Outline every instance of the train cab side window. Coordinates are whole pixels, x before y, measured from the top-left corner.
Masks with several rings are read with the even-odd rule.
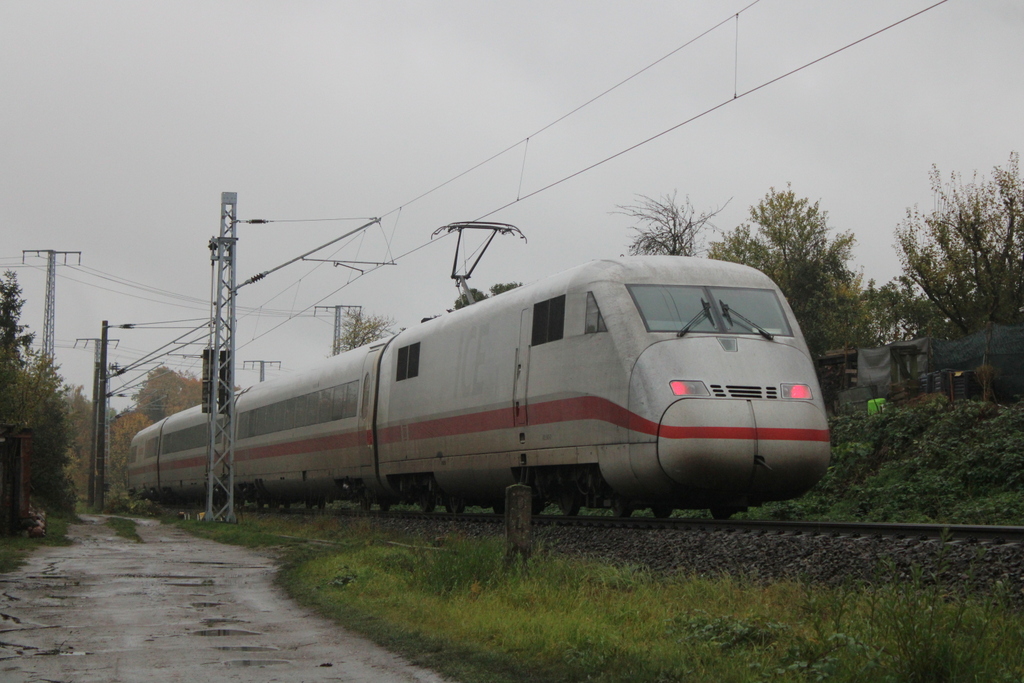
[[[534,305],[532,336],[531,344],[534,346],[563,339],[564,327],[565,294],[539,303]]]
[[[418,376],[420,349],[420,342],[408,346],[399,348],[398,351],[398,363],[396,381],[400,381]]]
[[[591,334],[599,332],[607,332],[607,328],[593,292],[587,292],[587,302],[585,324],[585,334]]]

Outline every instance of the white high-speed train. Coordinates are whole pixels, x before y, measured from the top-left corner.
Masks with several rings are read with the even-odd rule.
[[[337,498],[359,499],[366,505],[412,502],[429,511],[439,504],[458,511],[467,503],[501,508],[506,486],[519,482],[533,485],[536,507],[555,502],[567,515],[586,507],[609,507],[622,516],[644,506],[663,516],[678,508],[709,508],[718,517],[768,501],[800,496],[824,475],[831,455],[826,415],[812,360],[791,310],[777,286],[759,270],[708,259],[658,256],[595,261],[414,326],[385,340],[335,356],[301,375],[258,384],[236,399],[235,496],[260,503],[323,503]],[[132,443],[128,475],[133,489],[146,495],[197,499],[205,496],[207,418],[196,406],[139,431]]]

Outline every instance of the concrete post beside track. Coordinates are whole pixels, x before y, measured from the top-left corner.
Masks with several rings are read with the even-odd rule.
[[[519,484],[506,487],[505,512],[506,562],[511,563],[518,560],[524,563],[529,559],[532,548],[531,530],[532,514],[532,490],[530,486]]]

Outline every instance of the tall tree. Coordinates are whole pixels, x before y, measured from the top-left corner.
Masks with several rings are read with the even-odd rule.
[[[86,396],[83,387],[77,385],[70,388],[67,397],[69,426],[71,432],[70,455],[70,465],[76,488],[80,491],[87,491],[88,479],[92,445],[94,422],[92,401]]]
[[[137,411],[131,411],[120,414],[111,422],[110,429],[109,458],[107,462],[106,479],[110,484],[112,493],[122,493],[128,491],[128,465],[132,438],[140,431],[153,423],[144,413]]]
[[[33,433],[33,452],[31,464],[31,483],[33,499],[52,510],[69,514],[74,510],[75,492],[70,467],[71,432],[68,419],[67,389],[51,358],[32,351],[30,347],[32,336],[19,321],[24,300],[15,275],[8,270],[0,281],[0,422],[31,429]]]
[[[860,343],[865,336],[859,309],[860,276],[848,267],[855,238],[847,231],[831,237],[827,214],[818,203],[797,197],[788,185],[782,192],[772,188],[759,204],[750,208],[750,223],[742,224],[710,246],[708,257],[749,265],[765,273],[778,284],[792,307],[812,354],[818,355],[831,348]]]
[[[657,200],[642,194],[638,196],[638,203],[633,205],[619,205],[617,213],[630,217],[637,223],[629,229],[635,233],[629,247],[629,255],[657,255],[698,256],[704,252],[704,233],[709,229],[713,229],[712,219],[724,209],[724,205],[716,209],[699,213],[692,205],[688,196],[681,202],[677,201],[676,191]]]
[[[202,381],[197,377],[189,373],[178,373],[165,366],[161,366],[149,371],[145,381],[133,396],[138,410],[148,417],[154,423],[166,417],[201,403],[202,399]]]
[[[4,272],[3,276],[0,280],[0,349],[16,354],[20,354],[29,348],[34,338],[33,334],[26,332],[27,328],[20,324],[20,315],[24,300],[21,295],[21,289],[14,272],[9,270]]]
[[[879,287],[872,279],[861,295],[862,312],[865,318],[866,338],[861,342],[876,346],[928,336],[947,338],[953,332],[950,323],[907,277],[898,277]]]
[[[372,343],[392,334],[392,329],[395,324],[395,319],[382,315],[366,314],[360,309],[346,309],[341,322],[341,334],[338,345],[339,352],[351,350]]]
[[[1019,157],[1013,152],[1005,168],[995,167],[991,179],[976,179],[966,183],[958,173],[952,173],[948,184],[943,185],[938,168],[932,167],[931,180],[936,202],[932,212],[908,209],[906,218],[896,230],[896,238],[905,277],[917,285],[942,314],[964,335],[982,329],[987,322],[1010,324],[1024,321],[1024,184],[1019,174]]]

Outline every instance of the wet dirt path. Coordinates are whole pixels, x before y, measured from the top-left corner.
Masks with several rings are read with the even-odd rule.
[[[441,683],[442,679],[430,671],[411,666],[398,657],[298,606],[273,585],[274,561],[265,554],[197,538],[150,520],[137,520],[143,544],[116,537],[104,518],[84,515],[84,524],[70,526],[71,547],[40,547],[21,570],[0,576],[0,682],[57,681],[68,683],[158,681],[286,681],[290,683],[329,681]]]

